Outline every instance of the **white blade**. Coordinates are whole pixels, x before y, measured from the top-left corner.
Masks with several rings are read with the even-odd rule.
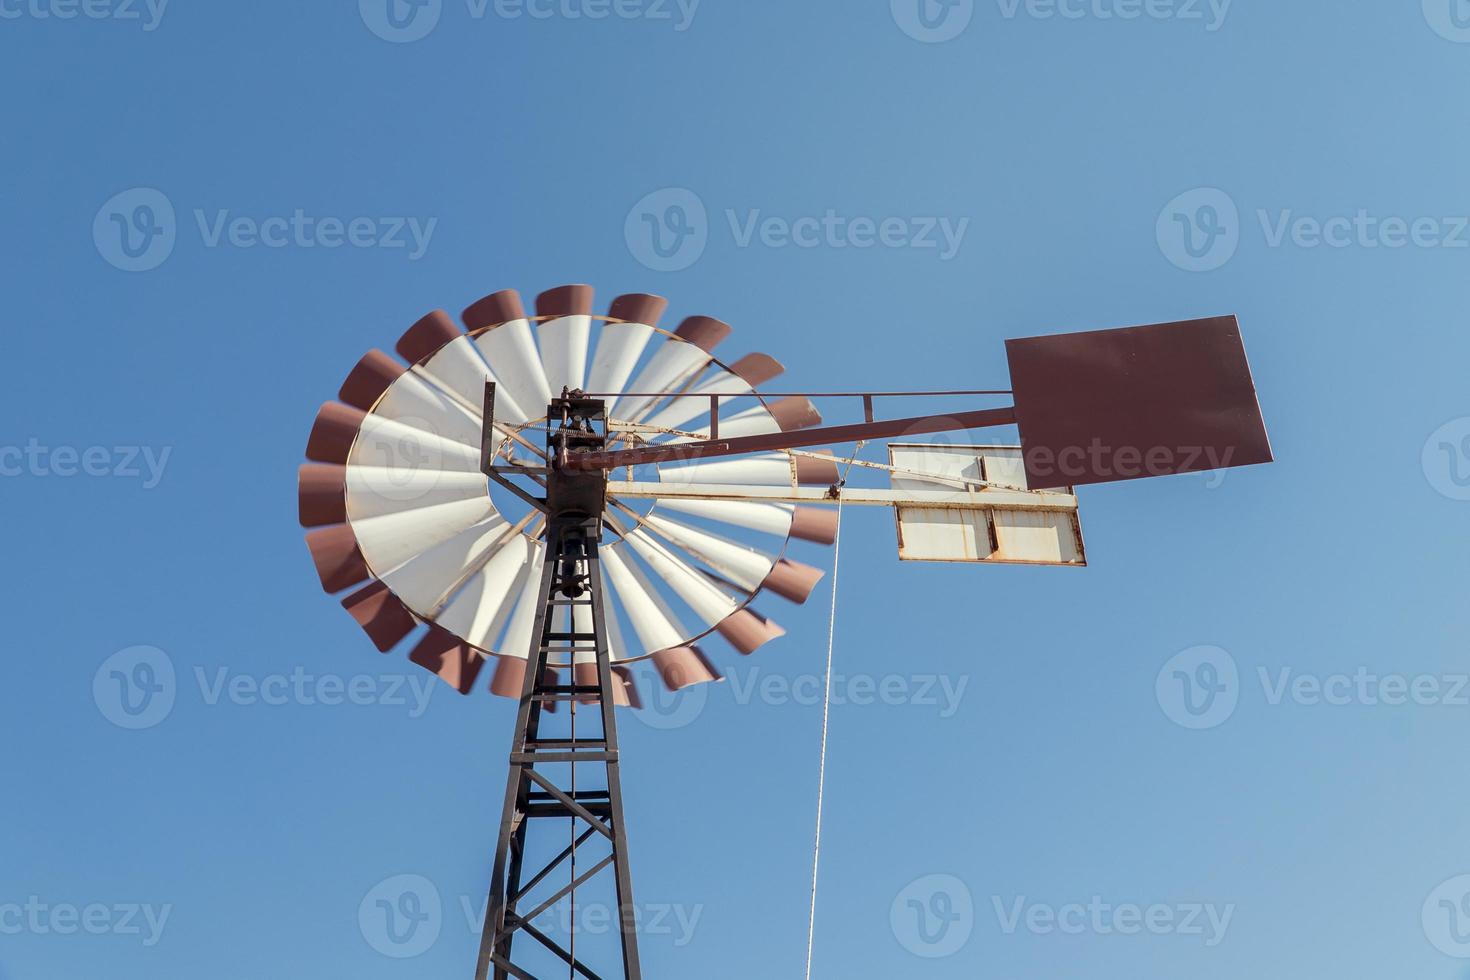
[[[654,330],[651,325],[634,323],[607,323],[601,329],[598,344],[588,378],[587,391],[603,393],[623,391]],[[612,419],[617,400],[609,397],[606,401],[607,416]]]
[[[393,468],[354,465],[345,468],[347,513],[356,521],[407,510],[484,497],[486,492],[485,478],[480,474],[424,469],[401,470]]]
[[[352,527],[363,555],[372,569],[381,575],[490,516],[495,512],[487,496],[479,499],[461,501],[414,509],[361,520],[352,519]]]
[[[783,453],[707,462],[661,465],[658,469],[661,482],[671,484],[731,484],[751,486],[790,487],[795,481],[791,458]]]
[[[670,336],[656,352],[628,388],[635,393],[659,393],[676,389],[711,362],[713,356],[698,345]],[[619,419],[626,421],[638,421],[662,399],[626,395],[620,402]]]
[[[495,650],[495,641],[509,620],[533,566],[531,541],[523,534],[515,533],[499,548],[485,565],[466,584],[435,620],[438,624],[483,650]]]
[[[620,553],[621,544],[614,544],[600,550],[599,556],[608,579],[608,584],[617,595],[645,651],[649,653],[678,646],[684,643],[686,632],[675,613],[669,608],[645,573],[631,560],[625,561]]]
[[[722,417],[719,424],[719,435],[721,439],[728,438],[769,434],[780,432],[781,428],[779,423],[764,406],[758,405],[753,408],[732,416],[727,419]],[[709,427],[707,423],[703,428],[692,430],[693,436],[675,436],[659,440],[660,444],[685,442],[709,439]],[[680,399],[675,402],[676,405],[686,400]],[[700,414],[708,416],[707,410]]]
[[[658,500],[658,506],[725,524],[733,525],[762,533],[784,537],[788,535],[792,524],[794,509],[792,505],[737,501],[719,501],[671,498]]]
[[[669,584],[700,620],[707,626],[712,626],[726,618],[739,607],[739,603],[719,588],[707,577],[697,572],[653,539],[641,528],[628,533],[625,540],[656,574]]]
[[[541,358],[547,382],[553,397],[559,396],[563,388],[583,389],[587,354],[589,344],[591,317],[580,313],[550,320],[541,325],[538,332],[541,348]],[[544,413],[546,402],[541,407]]]
[[[429,383],[419,374],[407,372],[394,381],[384,393],[370,414],[396,421],[452,441],[477,447],[481,440],[481,424],[477,416],[472,414],[456,400]]]
[[[473,445],[452,441],[424,428],[369,413],[364,419],[347,461],[349,469],[358,466],[378,467],[408,476],[418,472],[446,470],[458,473],[478,473],[480,468],[478,441]]]
[[[543,568],[545,562],[546,546],[542,541],[532,541],[531,546],[532,552],[527,571],[523,576],[521,590],[508,626],[497,651],[501,655],[525,660],[529,655],[536,616],[539,610],[539,594]]]
[[[682,397],[674,400],[665,408],[647,420],[648,424],[662,428],[677,429],[690,420],[708,414],[709,396],[720,395],[721,406],[737,396],[752,396],[755,390],[738,375],[722,371],[711,379],[691,389],[690,394],[702,397]],[[724,433],[726,421],[722,412],[720,432]],[[764,411],[758,404],[756,409]]]
[[[468,336],[462,336],[443,347],[426,362],[412,371],[423,375],[458,401],[479,420],[483,414],[484,388],[486,381],[494,381],[497,385],[495,413],[496,420],[514,424],[524,424],[529,417],[500,379],[485,363],[474,343]]]
[[[436,611],[444,600],[462,585],[472,568],[477,567],[495,544],[505,539],[509,524],[497,514],[493,515],[424,550],[381,576],[383,582],[410,608],[426,616]]]
[[[650,513],[644,520],[644,524],[674,544],[698,558],[724,577],[751,593],[758,590],[775,565],[776,557],[744,546],[710,533],[686,526]]]
[[[495,375],[505,385],[513,401],[526,413],[535,413],[527,417],[541,418],[552,397],[550,389],[529,323],[525,318],[502,324],[479,335],[474,342]]]

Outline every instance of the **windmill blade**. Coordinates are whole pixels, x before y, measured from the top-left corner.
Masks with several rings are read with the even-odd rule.
[[[346,524],[313,531],[306,535],[306,541],[324,591],[335,593],[367,581],[371,574],[360,548],[353,528]]]
[[[583,389],[587,354],[589,348],[593,289],[585,285],[568,285],[546,291],[536,298],[537,316],[554,318],[542,323],[538,331],[541,347],[541,359],[549,387],[554,396],[566,389]]]
[[[677,594],[706,627],[711,627],[733,613],[739,606],[739,602],[717,586],[706,576],[700,574],[651,538],[642,528],[626,533],[623,543],[609,547],[616,548],[626,544]]]
[[[804,604],[825,573],[821,570],[783,557],[775,566],[761,587],[798,604]]]
[[[354,520],[363,520],[409,510],[462,501],[484,500],[486,488],[484,478],[479,474],[421,468],[404,470],[362,465],[355,465],[341,468],[344,474],[344,511],[351,514]],[[312,493],[322,492],[313,486]]]
[[[786,635],[785,629],[748,608],[744,608],[737,611],[717,625],[717,630],[740,654],[748,656],[767,643]]]
[[[647,394],[675,390],[712,362],[712,350],[732,331],[729,325],[709,317],[688,317],[654,354],[630,386],[634,393],[620,400],[619,417],[626,421],[637,422],[663,399]]]
[[[491,692],[498,696],[515,699],[519,699],[522,694],[527,663],[523,657],[519,659],[505,656],[497,656],[495,660],[495,668],[491,683]],[[546,668],[542,674],[542,683],[547,684],[555,684],[557,680],[557,672],[551,668]],[[543,703],[543,711],[555,713],[558,705],[554,700]]]
[[[757,387],[784,372],[784,366],[767,354],[752,353],[731,364],[729,373],[722,372],[691,389],[689,395],[699,397],[683,397],[670,400],[669,405],[647,420],[649,425],[661,428],[676,429],[692,419],[698,418],[707,411],[707,398],[720,395],[720,405],[726,404],[737,396],[754,396]],[[592,390],[613,390],[597,388]]]
[[[409,657],[410,661],[428,670],[462,694],[469,694],[473,689],[474,683],[484,665],[484,658],[479,652],[471,649],[452,634],[431,624],[429,632],[415,647]]]
[[[444,311],[436,310],[420,320],[403,335],[395,348],[412,366],[413,372],[453,398],[477,420],[481,420],[485,382],[496,383],[495,418],[503,422],[522,425],[530,418],[486,363],[474,343]]]
[[[348,470],[343,465],[306,463],[298,468],[298,507],[301,526],[307,528],[346,523],[345,490]]]
[[[489,560],[497,549],[503,548],[508,538],[520,536],[501,516],[491,513],[488,517],[419,552],[398,566],[381,574],[381,579],[409,606],[424,617],[433,619],[446,601],[463,586],[470,575]],[[364,549],[371,565],[373,555]]]
[[[705,531],[699,530],[650,513],[644,519],[644,527],[655,531],[661,536],[697,558],[748,593],[753,593],[758,590],[776,563],[776,556],[728,540]]]
[[[546,546],[542,541],[532,542],[532,552],[529,571],[524,577],[524,584],[499,647],[499,656],[527,659],[533,638],[535,620],[539,610],[539,591],[546,558]]]
[[[465,310],[462,319],[466,327],[477,334],[474,343],[495,375],[506,388],[515,404],[538,419],[552,399],[552,393],[532,331],[523,309],[519,295],[513,290],[504,290],[483,298]]]
[[[391,420],[465,445],[478,446],[480,439],[479,419],[456,400],[416,374],[392,362],[392,367],[401,372],[378,391],[387,376],[389,356],[375,349],[363,357],[344,383],[339,395],[344,402],[380,418]]]
[[[695,684],[722,681],[723,676],[696,646],[684,646],[683,637],[688,635],[673,612],[669,609],[645,574],[631,561],[625,562],[614,545],[600,551],[602,564],[608,575],[608,583],[620,600],[645,650],[650,651],[657,670],[666,688],[676,691]]]
[[[833,508],[773,503],[737,501],[702,500],[670,497],[658,499],[658,506],[716,522],[781,537],[788,536],[819,544],[830,545],[835,542],[837,533],[836,513]]]
[[[359,520],[352,513],[352,503],[349,498],[349,514],[359,547],[370,567],[379,570],[380,577],[411,559],[494,515],[494,509],[487,498],[459,501],[420,508],[409,509]]]
[[[822,423],[822,417],[812,402],[801,395],[772,401],[769,405],[761,405],[719,421],[720,438],[729,438],[770,434],[785,431],[793,431]],[[688,436],[671,437],[665,442],[676,443],[703,440],[710,438],[710,431],[707,427]]]
[[[342,599],[342,605],[364,630],[379,651],[385,653],[390,651],[417,627],[418,621],[407,607],[381,581],[373,581],[368,586]]]
[[[483,566],[471,576],[435,619],[438,624],[482,650],[505,653],[496,643],[509,621],[518,599],[528,588],[535,589],[540,583],[532,581],[537,567],[536,548],[545,548],[519,532],[508,537]],[[519,656],[524,657],[528,651],[522,649]]]
[[[453,441],[421,428],[417,428],[371,414],[364,418],[350,454],[346,460],[350,468],[369,467],[406,475],[421,472],[455,472],[463,474],[479,473],[479,447]]]
[[[738,458],[677,464],[665,464],[658,467],[660,481],[672,484],[729,484],[749,486],[788,487],[796,483],[803,485],[830,485],[838,480],[838,471],[834,461],[777,453]]]
[[[608,322],[602,327],[587,382],[587,391],[602,393],[622,391],[643,353],[658,323],[667,307],[667,299],[649,294],[627,294],[616,298],[611,305],[609,315],[615,322]],[[614,417],[618,398],[605,398],[608,417]]]

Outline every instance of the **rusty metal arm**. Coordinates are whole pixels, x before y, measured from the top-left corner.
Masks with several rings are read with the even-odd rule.
[[[563,455],[557,464],[571,469],[610,470],[626,466],[776,451],[821,445],[847,443],[1014,424],[1016,420],[1014,407],[1008,407],[947,415],[936,415],[808,429],[719,440],[715,439],[672,445],[594,453]]]

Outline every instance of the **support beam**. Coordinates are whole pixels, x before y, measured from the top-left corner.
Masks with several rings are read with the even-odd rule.
[[[836,490],[820,487],[772,487],[627,481],[608,481],[607,493],[617,499],[645,499],[730,500],[751,502],[821,504],[888,506],[911,506],[931,508],[990,508],[1022,511],[1075,511],[1078,505],[1076,495],[1061,492],[990,489],[920,490],[841,487]]]

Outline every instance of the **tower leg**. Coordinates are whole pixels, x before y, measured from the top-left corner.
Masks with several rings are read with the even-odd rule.
[[[533,920],[610,867],[616,890],[623,978],[640,979],[635,917],[621,792],[614,698],[598,550],[601,533],[600,518],[552,517],[548,522],[546,559],[539,587],[539,603],[511,748],[509,776],[475,980],[518,978],[535,978],[512,959],[515,938],[522,933],[561,959],[575,973],[591,978],[599,976],[575,956],[575,917],[570,951],[535,926]],[[592,705],[601,730],[599,734],[554,738],[541,736],[543,712],[559,703]],[[572,820],[573,834],[566,847],[526,879],[528,842],[564,839],[548,820]],[[596,684],[580,684],[574,668],[564,680],[546,669],[549,655],[595,652]],[[577,775],[601,771],[607,788],[577,789]],[[589,865],[581,853],[599,848],[598,837],[605,840],[610,853]],[[566,884],[550,877],[565,862],[573,870]],[[565,631],[558,628],[560,607],[569,607]],[[577,616],[579,605],[591,616]]]

